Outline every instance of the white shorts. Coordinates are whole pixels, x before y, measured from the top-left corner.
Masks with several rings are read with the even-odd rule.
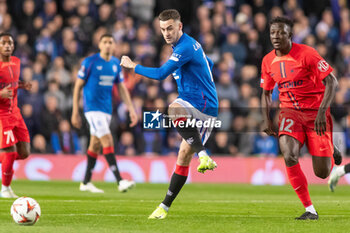
[[[111,133],[110,129],[111,115],[103,112],[97,111],[88,111],[90,112],[85,112],[85,116],[89,124],[90,128],[90,134],[99,138]]]
[[[175,103],[179,104],[185,108],[189,115],[191,115],[193,119],[194,118],[203,122],[207,120],[210,120],[215,121],[216,119],[217,118],[203,113],[201,112],[190,104],[189,102],[184,100],[180,98],[177,98],[177,99],[172,102]],[[212,125],[208,127],[206,127],[202,126],[201,128],[197,128],[200,134],[203,145],[206,143],[214,127]]]

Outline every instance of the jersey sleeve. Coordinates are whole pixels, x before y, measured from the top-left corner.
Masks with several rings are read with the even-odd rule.
[[[135,73],[139,74],[152,79],[159,80],[163,80],[167,77],[173,72],[177,69],[185,64],[192,59],[193,55],[194,52],[192,47],[186,46],[179,46],[179,48],[175,48],[175,49],[172,54],[168,61],[160,67],[159,68],[155,68],[145,67],[141,65],[137,65],[135,68]]]
[[[83,79],[85,81],[86,81],[90,73],[91,65],[88,58],[84,59],[78,72],[78,78]]]
[[[116,76],[115,81],[116,84],[120,83],[124,81],[124,75],[121,67],[119,63],[117,63],[117,72]]]
[[[322,80],[330,74],[333,70],[333,69],[318,53],[315,49],[311,48],[305,55],[305,57],[304,59],[306,64],[305,64],[312,73],[315,74],[316,79]]]
[[[266,90],[273,90],[275,86],[275,82],[273,78],[272,79],[268,73],[268,69],[267,66],[266,59],[263,59],[262,65],[261,68],[261,74],[260,87]]]

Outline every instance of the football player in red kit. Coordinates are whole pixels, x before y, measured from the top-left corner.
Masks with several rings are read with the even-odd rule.
[[[300,153],[301,146],[305,143],[312,157],[313,167],[315,175],[323,179],[327,178],[334,164],[333,154],[332,129],[332,121],[329,108],[335,94],[337,83],[336,79],[329,64],[318,54],[316,50],[308,46],[294,43],[292,41],[292,32],[293,22],[287,18],[277,17],[270,21],[270,39],[274,49],[263,58],[261,80],[261,87],[263,88],[262,103],[264,119],[263,131],[269,135],[276,135],[272,128],[272,122],[269,116],[271,100],[271,95],[276,83],[280,92],[280,106],[281,110],[279,116],[279,144],[285,161],[288,178],[291,184],[305,208],[306,212],[296,219],[301,220],[318,220],[318,215],[311,201],[308,190],[307,181],[298,161]]]
[[[17,104],[17,88],[23,88],[28,90],[31,88],[31,84],[27,82],[23,82],[19,81],[20,69],[20,59],[16,57],[11,56],[14,50],[14,39],[11,34],[3,33],[0,36],[0,159],[2,174],[2,186],[0,194],[0,197],[5,198],[17,198],[10,186],[13,175],[13,166],[14,160],[27,158],[30,152],[30,139],[28,131]]]

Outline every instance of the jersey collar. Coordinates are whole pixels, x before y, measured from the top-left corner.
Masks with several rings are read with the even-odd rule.
[[[277,53],[274,53],[275,55],[272,62],[270,63],[272,64],[276,62],[285,61],[289,61],[287,60],[294,61],[296,60],[293,57],[294,52],[295,50],[296,44],[294,43],[292,43],[292,47],[288,54],[285,55],[280,57],[275,54]]]
[[[184,40],[187,35],[188,34],[184,33],[183,34],[177,42],[177,43],[172,45],[172,48],[174,48]]]
[[[292,46],[288,54],[287,54],[283,56],[282,57],[290,55],[293,55],[290,53],[294,53],[295,48],[295,44],[296,43],[292,42]],[[275,48],[273,51],[275,56],[277,57]]]

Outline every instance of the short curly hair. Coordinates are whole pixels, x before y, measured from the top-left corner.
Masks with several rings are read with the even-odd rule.
[[[290,19],[286,17],[282,17],[278,16],[279,17],[276,17],[270,20],[269,25],[271,26],[273,24],[278,23],[282,23],[287,25],[291,28],[293,28],[294,24],[294,22]]]
[[[4,36],[8,36],[12,38],[13,42],[14,40],[14,38],[12,34],[8,32],[3,32],[1,33],[0,34],[0,39]]]
[[[181,17],[179,13],[176,9],[168,9],[163,11],[162,11],[159,16],[159,20],[162,21],[166,21],[171,19],[176,20],[177,20],[181,21]]]

